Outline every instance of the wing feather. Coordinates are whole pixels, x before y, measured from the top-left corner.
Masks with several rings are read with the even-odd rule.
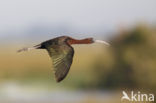
[[[64,44],[58,45],[50,45],[46,46],[46,48],[49,54],[52,59],[54,68],[55,77],[57,82],[59,82],[63,80],[65,78],[69,71],[70,67],[72,63],[74,53],[74,49],[69,45],[65,43]]]

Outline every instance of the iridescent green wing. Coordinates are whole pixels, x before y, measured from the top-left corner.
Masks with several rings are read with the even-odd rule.
[[[65,78],[69,71],[70,67],[72,63],[74,52],[73,48],[69,45],[65,44],[60,44],[62,45],[52,45],[48,47],[47,46],[47,50],[49,54],[52,59],[54,68],[55,77],[57,82],[59,82],[63,80]]]

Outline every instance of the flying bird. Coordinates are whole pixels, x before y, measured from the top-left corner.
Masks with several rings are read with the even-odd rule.
[[[46,49],[48,52],[50,57],[51,57],[53,64],[54,72],[57,83],[58,82],[62,81],[67,75],[71,66],[73,59],[74,54],[74,50],[72,46],[70,45],[75,44],[91,44],[96,42],[100,43],[104,43],[104,44],[108,45],[110,44],[106,42],[101,40],[95,40],[92,38],[87,38],[79,40],[72,38],[68,36],[62,36],[58,37],[48,40],[37,45],[32,47],[33,48],[24,48],[17,51],[18,52],[24,51],[28,51],[32,49]]]

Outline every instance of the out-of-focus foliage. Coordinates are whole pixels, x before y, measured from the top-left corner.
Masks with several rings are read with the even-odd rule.
[[[130,91],[134,90],[143,92],[147,93],[148,92],[156,94],[156,32],[156,28],[145,26],[139,25],[139,26],[129,29],[128,30],[124,29],[118,32],[114,37],[110,39],[111,46],[108,47],[102,44],[82,45],[73,45],[75,53],[72,65],[68,75],[61,83],[56,83],[54,77],[52,70],[52,63],[50,58],[45,50],[33,50],[29,52],[17,53],[15,51],[22,47],[21,45],[1,45],[0,52],[0,88],[0,97],[2,98],[6,96],[7,101],[13,97],[17,99],[21,100],[22,96],[25,97],[31,97],[35,94],[37,96],[36,100],[38,101],[38,96],[43,95],[43,100],[46,97],[50,98],[53,97],[56,93],[51,91],[56,90],[57,92],[68,89],[66,93],[60,92],[60,97],[57,93],[57,96],[59,101],[61,96],[67,100],[66,95],[69,96],[68,90],[75,89],[76,97],[78,97],[82,94],[84,99],[84,97],[87,98],[83,103],[97,103],[99,97],[102,97],[102,103],[106,102],[113,103],[115,102],[120,103],[121,93],[122,90]],[[112,89],[113,93],[115,93],[114,89],[120,89],[117,95],[111,94],[112,92],[100,91],[103,89]],[[99,90],[99,95],[91,92],[87,93],[86,90],[90,91]],[[84,89],[82,93],[78,89]],[[47,95],[45,91],[49,91]],[[107,93],[102,95],[103,92]],[[50,91],[53,94],[49,94]],[[57,98],[54,96],[54,100]],[[72,96],[70,98],[74,99]],[[53,100],[52,98],[48,100]],[[85,96],[83,93],[86,93]],[[29,91],[30,92],[24,92]]]
[[[51,68],[51,62],[50,58],[45,50],[34,50],[29,52],[25,52],[18,54],[15,51],[22,47],[20,45],[11,47],[7,46],[1,48],[0,59],[1,64],[0,65],[1,72],[0,73],[0,78],[1,76],[0,82],[4,82],[10,80],[14,80],[19,82],[26,83],[29,85],[33,84],[38,83],[46,85],[51,88],[51,86],[55,86],[56,88],[60,88],[64,87],[71,88],[100,89],[114,89],[131,88],[156,91],[156,79],[155,81],[156,75],[156,29],[151,27],[143,26],[142,25],[131,29],[126,30],[122,30],[112,38],[110,40],[111,47],[100,44],[84,45],[78,45],[74,46],[75,52],[73,63],[71,67],[70,71],[66,78],[60,84],[56,83]]]
[[[137,26],[137,27],[130,30],[123,30],[117,35],[115,37],[111,39],[111,48],[110,46],[108,51],[103,54],[104,56],[105,57],[100,57],[95,60],[95,64],[92,72],[93,72],[95,79],[92,80],[95,81],[90,83],[94,83],[93,87],[99,88],[135,88],[156,91],[156,79],[155,81],[156,75],[156,29],[154,28],[149,27],[145,26]]]

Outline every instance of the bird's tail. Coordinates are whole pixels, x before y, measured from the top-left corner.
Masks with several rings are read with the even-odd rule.
[[[30,50],[39,48],[41,45],[40,44],[29,48],[23,48],[17,51],[17,52],[30,51]]]

